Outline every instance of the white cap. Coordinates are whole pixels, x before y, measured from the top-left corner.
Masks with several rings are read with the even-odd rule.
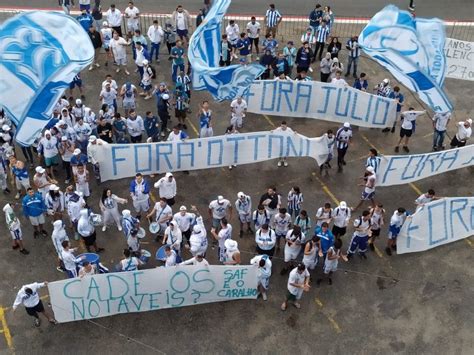
[[[472,119],[467,119],[466,122],[468,122],[471,126],[472,124]]]
[[[186,206],[182,205],[179,209],[181,211],[187,211],[187,210]]]
[[[368,166],[366,169],[366,171],[371,172],[369,173],[374,173],[375,171],[375,170],[372,166]]]
[[[51,134],[50,130],[45,130],[44,132],[44,136],[49,135],[47,134],[51,135]]]
[[[52,183],[49,187],[49,191],[59,191],[60,189],[57,185],[53,184]]]
[[[149,63],[150,62],[146,59],[145,58],[142,62],[143,65],[148,65]]]
[[[43,167],[39,166],[38,165],[35,169],[36,172],[39,173],[44,173],[45,171],[45,169]]]
[[[102,26],[108,26],[108,22],[106,21],[105,20],[102,24]]]
[[[347,203],[345,201],[341,201],[339,205],[339,207],[344,209],[347,208]]]
[[[68,140],[67,136],[62,136],[61,139],[61,141],[67,141]]]
[[[220,203],[222,202],[223,199],[224,201],[224,197],[221,195],[220,194],[217,198],[217,202]]]
[[[7,125],[3,125],[2,128],[3,131],[9,131],[11,128]]]
[[[227,251],[234,251],[238,249],[238,242],[234,240],[230,239],[227,239],[224,244]]]
[[[194,224],[193,231],[193,232],[197,234],[201,232],[201,228],[197,223],[195,226]]]
[[[349,128],[351,127],[349,122],[345,122],[343,125],[344,127]]]
[[[91,135],[88,140],[89,142],[93,142],[97,140],[97,137],[95,135]]]
[[[383,83],[388,84],[390,83],[390,80],[388,78],[384,78],[386,79],[383,79]]]
[[[122,211],[122,216],[126,217],[131,215],[131,211],[127,209],[126,209]]]
[[[166,94],[164,94],[161,96],[163,100],[168,100],[169,99],[169,95],[165,93]]]
[[[166,178],[173,177],[173,174],[170,172],[166,173],[165,176]]]
[[[77,155],[81,153],[81,150],[78,148],[76,148],[73,152],[74,155]]]
[[[335,57],[333,58],[333,62],[337,62],[335,63],[339,62],[338,58],[336,57]]]
[[[76,99],[76,104],[78,105],[82,104],[82,100],[80,99]]]
[[[237,196],[239,199],[245,196],[246,195],[242,192],[238,192]]]

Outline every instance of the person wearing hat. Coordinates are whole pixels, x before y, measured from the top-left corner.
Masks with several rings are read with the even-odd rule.
[[[36,192],[31,188],[27,188],[27,195],[23,198],[22,203],[22,208],[24,216],[28,218],[33,227],[34,231],[34,239],[40,235],[47,236],[47,233],[44,229],[45,218],[44,217],[44,212],[46,209],[43,198],[40,192]]]
[[[62,260],[62,253],[63,249],[62,244],[65,241],[69,241],[69,237],[67,235],[64,222],[61,220],[57,220],[53,222],[53,231],[51,237],[53,244],[57,254],[57,259],[58,265],[56,269],[61,272],[65,272],[64,264]]]
[[[351,217],[351,211],[348,207],[346,201],[341,201],[338,206],[334,209],[332,214],[333,222],[332,233],[336,239],[341,237],[345,235],[347,230],[347,226]]]
[[[43,137],[39,141],[37,149],[40,159],[44,157],[44,161],[46,168],[48,171],[50,176],[54,179],[54,174],[53,167],[58,165],[59,161],[58,157],[59,153],[58,146],[59,148],[59,142],[57,138],[51,134],[50,130],[45,130]]]
[[[175,222],[176,220],[177,225],[186,241],[187,244],[189,244],[189,240],[191,235],[192,226],[195,222],[196,218],[195,214],[191,212],[188,212],[186,206],[182,205],[184,206],[181,206],[178,213],[174,214],[173,219]]]
[[[287,310],[288,302],[292,302],[294,306],[298,309],[302,308],[298,301],[302,298],[303,292],[308,292],[310,288],[309,281],[310,283],[310,275],[304,264],[301,263],[290,272],[287,284],[287,293],[286,300],[282,303],[281,308],[282,312],[283,311]]]
[[[3,212],[5,213],[5,221],[8,228],[10,232],[12,239],[12,250],[19,249],[20,253],[28,256],[29,252],[24,246],[23,243],[21,225],[19,219],[17,218],[11,205],[7,203],[3,208]]]
[[[77,169],[78,165],[87,165],[88,159],[86,154],[82,153],[82,152],[79,148],[75,148],[71,157],[70,162],[71,167],[73,175],[77,173]]]
[[[124,14],[127,21],[126,22],[127,31],[130,36],[134,31],[134,30],[139,29],[140,26],[139,21],[140,13],[139,9],[135,6],[133,1],[129,1],[128,6],[124,11]]]
[[[92,133],[92,129],[88,123],[85,123],[83,117],[79,117],[76,121],[74,128],[76,135],[76,146],[84,153],[88,152],[87,151],[88,139]]]
[[[152,79],[156,77],[156,73],[155,73],[153,68],[150,65],[148,60],[144,59],[142,62],[143,68],[142,70],[143,72],[140,83],[140,87],[144,90],[139,95],[144,97],[145,100],[148,100],[152,98],[152,94],[151,94],[153,86],[152,85]]]
[[[374,91],[376,92],[376,95],[384,97],[389,97],[392,90],[390,85],[390,81],[388,78],[384,78],[382,82],[374,87]]]
[[[229,200],[225,199],[222,195],[218,195],[216,200],[212,200],[209,205],[208,211],[209,215],[212,220],[212,228],[218,230],[221,226],[221,220],[227,217],[227,212],[229,212],[227,220],[231,220],[233,211],[232,206]]]
[[[181,251],[182,237],[182,233],[176,221],[172,220],[171,220],[169,224],[166,228],[164,232],[164,235],[162,243],[164,245],[168,245],[178,254],[176,255],[180,255]]]
[[[65,205],[64,198],[64,194],[60,190],[59,186],[54,184],[49,185],[49,190],[44,199],[47,210],[48,215],[50,215],[53,221],[62,219],[64,211]]]
[[[142,140],[142,135],[145,129],[144,128],[144,124],[143,119],[139,114],[138,116],[136,112],[134,109],[130,110],[129,115],[126,121],[127,127],[127,131],[130,137],[132,143],[140,143]]]
[[[376,178],[375,169],[371,166],[367,166],[365,172],[364,177],[360,178],[363,182],[357,185],[365,187],[362,192],[361,198],[358,204],[355,208],[352,208],[352,211],[356,211],[365,201],[371,201],[372,207],[375,207],[375,203],[374,196],[375,198]]]
[[[176,181],[172,173],[168,171],[165,176],[159,179],[154,185],[155,188],[159,189],[159,197],[166,199],[166,203],[171,207],[175,204],[175,199],[177,191],[177,186]]]
[[[226,259],[226,253],[225,255],[226,250],[225,243],[227,240],[232,238],[232,227],[230,223],[229,224],[225,217],[220,220],[220,229],[217,233],[216,228],[211,228],[211,234],[218,243],[218,260],[223,264]]]
[[[56,183],[56,181],[50,178],[44,168],[38,165],[35,169],[35,174],[33,177],[33,181],[34,185],[40,194],[45,198],[47,194],[49,191],[49,186]]]
[[[44,281],[43,283],[38,283],[36,282],[22,286],[18,292],[12,307],[14,313],[19,305],[23,304],[25,308],[27,314],[35,318],[35,326],[38,327],[40,326],[41,322],[39,318],[38,313],[42,314],[49,322],[53,324],[57,324],[57,322],[54,318],[50,313],[46,311],[40,298],[38,292],[39,289],[47,286],[48,282]]]
[[[101,139],[98,139],[95,135],[91,135],[88,139],[89,143],[87,147],[87,154],[89,163],[91,163],[96,181],[100,184],[101,183],[100,168],[99,156],[101,147],[108,145],[109,143]]]
[[[163,39],[164,35],[164,32],[161,26],[159,25],[158,20],[153,20],[153,21],[152,25],[148,28],[147,35],[150,40],[151,45],[150,54],[150,61],[153,61],[153,57],[155,54],[155,60],[158,64],[159,62],[159,54],[161,43]]]
[[[451,148],[462,147],[466,145],[467,140],[471,137],[472,133],[472,119],[466,119],[468,120],[458,122],[457,125],[457,133],[452,139],[450,144]]]
[[[290,77],[292,76],[293,68],[294,67],[297,53],[297,51],[294,45],[293,41],[288,41],[286,46],[283,49],[283,53],[288,64],[288,76]]]
[[[257,255],[250,260],[250,265],[253,265],[257,267],[257,273],[258,283],[257,288],[264,301],[267,301],[267,291],[269,287],[269,283],[271,275],[272,269],[272,263],[268,255]]]
[[[189,241],[189,245],[185,246],[191,253],[195,258],[199,255],[205,257],[207,251],[208,245],[207,235],[206,228],[203,222],[203,219],[198,210],[193,205],[192,209],[196,216],[196,222],[193,228]]]
[[[110,50],[110,44],[113,37],[113,31],[111,27],[109,27],[109,25],[107,21],[102,22],[102,27],[100,30],[101,37],[102,43],[105,53],[105,66],[107,67],[109,63],[109,59],[112,58],[112,54]]]
[[[403,140],[405,141],[403,146],[403,150],[408,153],[410,151],[408,147],[408,143],[410,138],[415,131],[415,127],[416,119],[421,115],[425,114],[427,110],[419,111],[415,111],[413,107],[410,107],[408,111],[402,112],[401,115],[402,122],[400,130],[400,138],[398,143],[395,148],[395,152],[399,153],[399,147]]]
[[[336,144],[338,155],[337,159],[338,167],[338,172],[343,172],[343,165],[347,165],[344,159],[347,152],[349,146],[352,141],[352,130],[351,126],[349,122],[345,122],[342,127],[339,128],[336,133]]]
[[[225,250],[225,258],[223,262],[224,265],[239,265],[241,262],[241,257],[240,252],[238,248],[238,242],[231,239],[227,239],[224,244]]]
[[[237,199],[235,202],[235,207],[237,212],[239,216],[240,228],[239,236],[242,238],[244,233],[243,230],[244,224],[247,224],[247,233],[252,234],[253,232],[251,227],[252,213],[252,208],[251,197],[247,195],[240,191],[237,195]]]
[[[153,92],[156,97],[156,101],[158,114],[161,122],[161,126],[160,128],[162,137],[165,137],[167,131],[169,131],[167,126],[170,119],[169,111],[168,111],[170,104],[169,100],[170,98],[170,93],[165,82],[160,82],[159,86],[155,85],[155,89]]]
[[[141,212],[147,213],[150,207],[149,200],[150,187],[148,180],[144,179],[141,173],[137,173],[134,180],[130,184],[129,190],[133,203],[134,208],[137,214],[139,220]]]

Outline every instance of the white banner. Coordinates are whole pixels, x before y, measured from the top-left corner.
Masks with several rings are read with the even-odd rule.
[[[392,156],[382,156],[380,166],[377,173],[377,186],[386,186],[406,184],[435,175],[454,170],[467,167],[474,165],[474,145],[467,146],[443,151],[424,154],[402,155]]]
[[[444,50],[447,61],[447,72],[446,77],[451,78],[474,81],[474,42],[467,42],[455,39],[446,38]]]
[[[61,323],[80,320],[97,318],[124,313],[141,312],[199,304],[244,299],[257,299],[257,267],[250,266],[211,266],[207,267],[189,266],[163,267],[137,271],[94,275],[89,277],[69,279],[49,283],[48,287],[52,306],[56,320]]]
[[[168,142],[137,144],[113,144],[102,146],[99,152],[99,158],[102,181],[118,179],[135,176],[138,172],[145,174],[155,174],[173,171],[195,170],[246,164],[264,161],[282,157],[313,157],[320,165],[326,161],[328,152],[327,141],[324,137],[310,138],[295,133],[287,134],[267,132],[253,132],[255,133],[236,134],[197,139],[191,139],[179,142]]]
[[[434,201],[423,206],[423,208],[407,219],[402,228],[398,237],[397,248],[397,253],[400,254],[423,251],[468,237],[474,234],[474,197],[458,197],[456,198],[446,198]]]
[[[302,117],[343,123],[347,121],[352,124],[358,126],[375,128],[392,127],[396,113],[396,104],[394,100],[374,95],[349,87],[342,87],[334,84],[315,81],[296,81],[265,80],[253,82],[245,97],[248,104],[248,111],[255,113],[289,117]]]

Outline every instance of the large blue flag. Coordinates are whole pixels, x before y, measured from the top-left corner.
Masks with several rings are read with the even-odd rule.
[[[446,60],[444,52],[444,47],[446,35],[443,22],[438,19],[426,19],[414,18],[409,12],[400,10],[395,6],[389,5],[375,15],[361,33],[359,37],[359,43],[367,54],[387,69],[404,85],[419,95],[420,99],[428,105],[434,112],[445,112],[452,111],[452,104],[442,88],[444,81],[446,69]]]
[[[243,95],[248,90],[250,85],[265,69],[263,66],[257,64],[239,65],[233,65],[226,67],[219,67],[219,63],[221,48],[221,24],[224,16],[232,0],[214,0],[212,7],[202,23],[196,30],[191,37],[188,51],[188,56],[191,64],[193,75],[192,82],[194,90],[206,90],[210,92],[216,101],[230,100]]]
[[[62,13],[34,11],[20,14],[5,22],[0,28],[0,104],[17,127],[16,140],[19,144],[28,146],[32,144],[51,117],[53,107],[73,79],[75,75],[92,62],[94,55],[94,50],[88,35],[77,21]]]

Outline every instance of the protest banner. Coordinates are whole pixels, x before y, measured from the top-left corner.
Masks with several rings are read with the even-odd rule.
[[[396,113],[396,104],[394,100],[374,95],[349,87],[342,87],[334,84],[315,81],[295,81],[265,80],[263,81],[255,81],[251,86],[245,97],[248,105],[248,112],[289,117],[302,117],[343,123],[347,121],[352,124],[358,126],[375,128],[392,127]]]
[[[474,234],[474,197],[457,197],[455,198],[445,198],[431,202],[425,205],[413,215],[408,218],[402,227],[398,237],[397,248],[397,253],[400,254],[423,251],[431,249],[435,247],[463,239]]]
[[[52,282],[48,284],[51,303],[56,319],[59,323],[104,317],[116,314],[151,311],[161,309],[181,307],[199,304],[244,299],[257,299],[257,268],[253,266],[223,266],[215,265],[206,267],[192,266],[163,267],[152,269],[95,275],[82,278],[76,278]]]
[[[474,42],[468,42],[455,39],[447,38],[445,44],[444,50],[447,61],[447,72],[446,77],[449,78],[474,81]]]
[[[254,133],[226,135],[199,139],[191,139],[178,142],[168,142],[137,144],[114,144],[101,146],[98,152],[102,181],[111,180],[134,176],[139,172],[143,174],[153,174],[178,171],[194,170],[246,164],[264,161],[282,157],[313,157],[320,165],[325,162],[328,154],[327,138],[321,137],[312,139],[296,133],[284,134],[280,132],[255,132]]]
[[[380,166],[377,173],[377,186],[387,186],[405,184],[410,183],[428,177],[450,171],[474,165],[474,145],[470,145],[464,147],[423,154],[404,155],[392,156],[382,156]]]

